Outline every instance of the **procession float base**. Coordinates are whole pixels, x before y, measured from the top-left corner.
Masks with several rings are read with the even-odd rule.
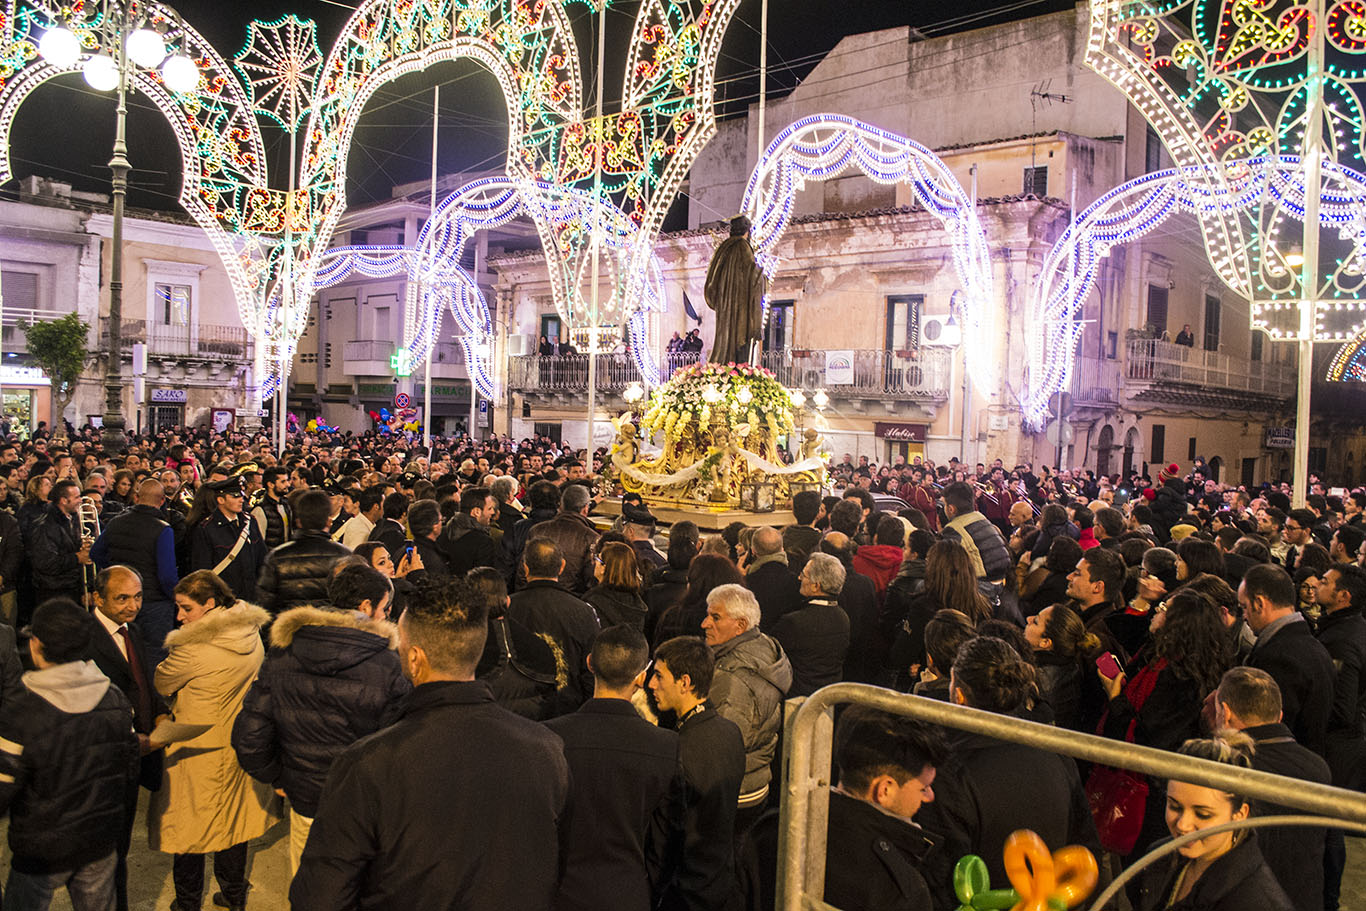
[[[668,522],[690,519],[706,529],[722,528],[735,520],[754,526],[791,521],[791,511],[777,512],[791,504],[792,495],[801,490],[818,490],[826,486],[828,453],[821,452],[821,437],[813,427],[804,431],[796,463],[784,463],[780,442],[794,433],[794,409],[800,410],[805,396],[781,385],[768,370],[749,364],[697,364],[680,370],[654,392],[637,423],[629,413],[613,421],[618,437],[611,448],[608,473],[625,492],[639,494],[657,516]],[[657,440],[662,449],[652,453],[642,451]]]
[[[703,531],[719,531],[734,522],[740,522],[748,526],[769,526],[780,527],[796,523],[792,511],[779,509],[763,513],[746,511],[729,507],[710,508],[695,503],[650,499],[649,504],[650,510],[661,524],[672,525],[680,521],[692,521]],[[596,509],[602,514],[615,517],[621,513],[621,503],[619,499],[603,500]]]

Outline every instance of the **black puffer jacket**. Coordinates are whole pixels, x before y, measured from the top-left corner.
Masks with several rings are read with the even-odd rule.
[[[397,630],[393,623],[371,620],[355,613],[301,606],[281,614],[269,630],[272,648],[233,726],[232,745],[243,768],[254,777],[284,791],[298,814],[315,816],[319,795],[333,760],[352,743],[392,723],[399,715],[402,700],[411,690],[396,654]]]
[[[0,751],[0,814],[9,813],[9,843],[14,852],[13,867],[20,872],[38,874],[65,871],[112,853],[123,830],[125,794],[136,785],[139,769],[138,742],[132,728],[132,706],[120,690],[112,685],[92,662],[70,662],[27,674],[22,691],[0,711],[0,737],[13,746]]]
[[[351,554],[348,548],[331,540],[326,533],[318,531],[304,531],[294,540],[281,545],[268,554],[262,567],[257,586],[257,595],[261,607],[274,615],[299,606],[327,603],[327,586],[330,573],[335,563]]]
[[[1184,480],[1177,478],[1165,482],[1156,492],[1152,506],[1152,510],[1161,527],[1155,529],[1165,542],[1169,538],[1169,531],[1172,526],[1178,524],[1186,514],[1189,508]]]

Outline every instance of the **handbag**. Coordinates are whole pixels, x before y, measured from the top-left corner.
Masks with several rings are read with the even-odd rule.
[[[1123,856],[1133,851],[1143,825],[1149,788],[1147,776],[1133,771],[1095,764],[1088,777],[1085,790],[1102,849]],[[1167,661],[1163,659],[1144,667],[1126,687],[1125,693],[1136,714],[1125,734],[1125,742],[1133,743],[1137,722],[1137,715],[1151,694]]]

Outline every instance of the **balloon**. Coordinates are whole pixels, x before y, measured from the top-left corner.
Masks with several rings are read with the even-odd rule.
[[[1010,835],[1006,842],[1003,860],[1007,876],[1021,898],[1012,911],[1051,911],[1059,906],[1065,908],[1074,906],[1090,895],[1098,880],[1098,865],[1090,851],[1080,846],[1069,846],[1054,854],[1049,853],[1047,846],[1037,834],[1029,830],[1018,830]]]
[[[1015,890],[990,890],[989,871],[983,859],[975,855],[968,855],[960,859],[954,869],[953,880],[955,894],[960,903],[958,911],[994,911],[1011,907],[1020,899]]]
[[[319,426],[316,419],[310,419],[306,426],[306,430],[309,432],[316,432]]]

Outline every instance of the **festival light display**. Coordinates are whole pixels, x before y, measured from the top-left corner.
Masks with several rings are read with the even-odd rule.
[[[198,85],[192,92],[171,92],[156,73],[139,73],[134,87],[154,102],[174,128],[186,174],[180,202],[211,237],[229,272],[243,321],[267,348],[273,365],[261,391],[268,397],[277,385],[307,320],[288,300],[315,284],[314,273],[346,204],[344,168],[357,123],[373,92],[395,79],[446,60],[475,59],[495,77],[507,106],[509,129],[508,173],[532,198],[523,202],[536,225],[550,267],[554,301],[570,328],[587,324],[582,282],[595,249],[607,246],[616,288],[595,316],[629,324],[636,349],[644,350],[645,321],[638,315],[649,292],[654,239],[688,169],[715,131],[714,82],[721,41],[740,0],[642,0],[623,77],[621,110],[596,119],[585,112],[579,53],[566,11],[572,0],[368,0],[358,8],[319,67],[309,24],[293,17],[253,25],[247,49],[236,59],[245,87],[230,66],[169,7],[153,2],[145,7],[168,41],[179,42],[198,68]],[[19,105],[34,88],[55,76],[88,68],[103,47],[103,33],[86,6],[43,0],[11,1],[0,22],[0,140],[8,150],[8,133]],[[290,130],[306,116],[302,156],[284,191],[270,186],[258,113]],[[80,50],[65,66],[55,66],[37,53],[44,31],[63,24],[80,37]],[[435,327],[414,322],[404,328],[410,352],[426,356]],[[601,192],[600,206],[564,205],[563,191]],[[0,162],[0,182],[11,177],[8,160]],[[452,304],[476,306],[468,294]]]
[[[506,177],[489,177],[472,182],[445,199],[421,229],[415,246],[353,246],[328,249],[319,258],[313,289],[332,287],[356,273],[372,277],[406,276],[409,280],[405,314],[404,344],[395,356],[396,371],[404,376],[427,357],[444,310],[449,309],[464,333],[459,339],[480,392],[487,397],[496,397],[496,383],[480,353],[492,330],[487,303],[476,282],[460,264],[467,244],[478,231],[496,228],[524,215],[544,221],[599,221],[612,227],[605,235],[608,260],[618,271],[629,267],[636,231],[630,217],[589,193],[540,182],[517,181]],[[633,355],[644,380],[652,386],[660,383],[659,370],[644,334],[648,312],[663,310],[663,269],[652,254],[643,288],[644,299],[629,317]],[[626,282],[612,282],[614,296],[625,295]]]
[[[752,235],[758,264],[771,279],[780,261],[776,247],[791,221],[796,194],[808,180],[830,180],[849,168],[856,168],[876,182],[887,185],[906,184],[911,188],[918,203],[942,222],[952,239],[953,260],[965,293],[963,336],[968,339],[994,339],[996,304],[989,249],[973,201],[945,165],[933,152],[916,142],[841,115],[821,114],[798,120],[779,134],[764,152],[747,185],[743,207],[753,223]],[[989,345],[965,344],[966,367],[980,388],[992,388],[995,356]]]
[[[1106,194],[1082,212],[1048,253],[1030,298],[1027,336],[1031,371],[1021,403],[1025,419],[1037,427],[1049,419],[1049,398],[1055,391],[1069,388],[1075,349],[1085,324],[1080,321],[1082,308],[1096,284],[1100,263],[1117,246],[1136,241],[1180,213],[1231,220],[1247,213],[1279,213],[1288,219],[1304,219],[1304,167],[1295,156],[1266,156],[1226,166],[1215,164],[1181,167],[1143,176]],[[1324,166],[1319,223],[1334,232],[1343,252],[1333,280],[1344,290],[1344,298],[1314,301],[1316,336],[1340,341],[1351,338],[1366,328],[1366,302],[1345,295],[1351,287],[1362,288],[1366,260],[1366,175],[1340,166]],[[1266,330],[1272,338],[1294,338],[1298,332],[1300,301],[1255,301],[1251,317],[1253,327]],[[1287,284],[1294,281],[1294,269],[1274,242],[1253,249],[1264,252],[1257,269],[1271,277],[1278,272]]]
[[[189,91],[172,91],[164,71],[139,68],[130,73],[130,86],[159,108],[170,124],[180,149],[183,177],[180,204],[209,237],[226,268],[244,325],[256,326],[259,296],[271,270],[273,239],[272,226],[283,203],[282,195],[268,189],[263,139],[249,99],[226,60],[168,5],[148,2],[140,5],[150,28],[195,66],[194,80],[181,72]],[[20,104],[36,87],[57,76],[90,70],[98,76],[101,61],[112,60],[111,42],[119,40],[98,5],[27,0],[10,3],[0,14],[0,162],[0,184],[13,178],[9,157],[10,131]],[[74,47],[59,47],[64,32],[77,38]]]
[[[1358,0],[1310,0],[1299,2],[1172,0],[1146,4],[1120,0],[1092,0],[1087,63],[1117,86],[1144,115],[1179,166],[1213,166],[1269,156],[1294,156],[1357,169],[1361,169],[1366,151],[1366,117],[1360,92],[1366,84],[1366,5]],[[1313,287],[1303,288],[1295,270],[1286,268],[1276,242],[1283,223],[1296,217],[1295,206],[1276,203],[1266,211],[1197,212],[1210,262],[1227,286],[1254,302],[1254,323],[1265,312],[1294,315],[1300,298],[1331,301],[1334,308],[1352,309],[1359,282],[1330,268],[1320,277],[1316,261],[1306,278]],[[1304,341],[1331,341],[1341,337],[1334,328]],[[1271,333],[1273,338],[1303,339],[1299,325],[1294,332]],[[1065,328],[1054,341],[1065,342]]]

